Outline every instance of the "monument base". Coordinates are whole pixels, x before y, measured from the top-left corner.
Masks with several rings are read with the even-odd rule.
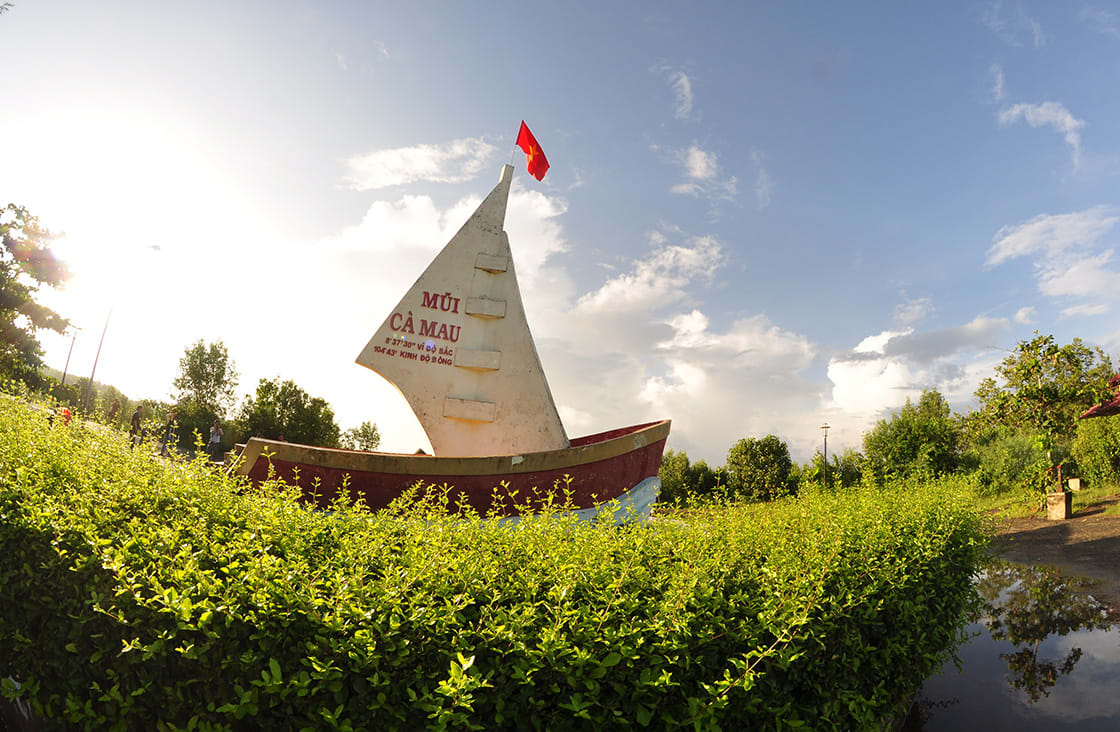
[[[1047,493],[1047,518],[1051,520],[1062,520],[1069,519],[1072,515],[1072,505],[1073,495],[1071,492],[1061,491],[1063,492]]]

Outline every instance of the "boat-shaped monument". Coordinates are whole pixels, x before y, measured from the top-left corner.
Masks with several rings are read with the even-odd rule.
[[[616,520],[647,519],[660,489],[658,470],[670,427],[670,420],[636,424],[569,440],[560,418],[526,318],[504,221],[514,167],[505,165],[497,185],[420,276],[362,349],[356,363],[375,371],[399,389],[428,436],[435,455],[386,453],[325,448],[251,437],[242,451],[234,469],[254,482],[266,480],[271,473],[299,485],[305,500],[326,508],[342,491],[374,510],[384,508],[413,487],[446,489],[449,508],[469,507],[483,515],[509,517],[553,503],[584,516],[599,515],[609,503]]]

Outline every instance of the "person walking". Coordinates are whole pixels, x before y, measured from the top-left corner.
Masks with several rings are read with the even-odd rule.
[[[142,411],[142,406],[138,405],[131,418],[131,426],[129,434],[130,449],[134,448],[139,442],[142,435],[141,431]]]
[[[223,432],[220,426],[219,420],[215,419],[210,431],[210,435],[208,443],[212,461],[218,462],[221,451],[223,436]]]
[[[176,421],[177,415],[177,410],[172,410],[170,414],[169,418],[162,431],[162,437],[160,445],[160,456],[165,457],[170,457],[169,445],[174,446],[177,442],[177,425]]]

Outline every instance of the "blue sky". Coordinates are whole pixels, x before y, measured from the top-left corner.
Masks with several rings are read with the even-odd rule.
[[[576,435],[662,417],[675,420],[670,445],[719,465],[736,438],[776,433],[802,461],[819,445],[821,422],[832,424],[830,447],[858,447],[863,430],[927,386],[941,389],[957,409],[968,409],[976,385],[1017,341],[1039,330],[1067,342],[1076,335],[1117,357],[1118,237],[1120,5],[1101,3],[502,3],[76,2],[21,0],[0,16],[0,67],[5,69],[0,200],[22,203],[66,236],[57,246],[76,271],[69,288],[50,300],[80,327],[70,370],[88,374],[106,313],[113,312],[97,376],[139,396],[167,398],[182,348],[197,339],[224,340],[240,367],[244,392],[262,377],[289,377],[333,404],[344,428],[369,418],[381,426],[386,448],[409,451],[427,443],[399,394],[352,360],[404,291],[496,181],[501,164],[515,158],[518,168],[507,221],[531,325],[568,433]],[[525,118],[553,165],[543,183],[529,177],[512,143]],[[49,364],[62,367],[71,340],[44,335]]]

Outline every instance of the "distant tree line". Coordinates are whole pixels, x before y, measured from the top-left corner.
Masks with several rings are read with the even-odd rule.
[[[1108,382],[1115,372],[1111,359],[1098,348],[1089,348],[1079,339],[1060,347],[1052,336],[1035,333],[1034,337],[1020,342],[975,392],[979,408],[962,415],[953,412],[943,395],[935,389],[924,390],[916,403],[910,401],[863,434],[862,452],[852,449],[831,455],[827,467],[820,451],[804,466],[791,461],[786,443],[776,436],[740,439],[729,450],[725,466],[712,468],[702,460],[692,464],[685,452],[668,450],[661,461],[662,500],[681,503],[714,495],[750,501],[766,501],[795,494],[809,485],[831,488],[876,487],[898,478],[965,474],[983,495],[1019,490],[1034,492],[1058,488],[1058,477],[1079,477],[1090,484],[1103,485],[1120,481],[1120,416],[1078,420],[1080,413],[1113,395]]]
[[[162,434],[168,423],[173,421],[177,447],[180,452],[193,453],[200,444],[207,445],[215,420],[221,428],[221,451],[254,436],[319,446],[374,451],[380,444],[380,433],[375,423],[367,421],[354,428],[340,431],[332,408],[325,399],[312,396],[293,381],[279,378],[259,380],[254,393],[245,395],[238,404],[236,396],[240,375],[222,340],[210,343],[200,340],[186,348],[179,364],[179,373],[172,382],[173,398],[168,401],[131,399],[114,386],[92,383],[83,376],[63,386],[56,370],[44,369],[38,383],[46,386],[46,391],[61,404],[78,411],[88,390],[91,395],[87,417],[125,430],[137,405],[142,408],[142,425],[153,439]]]

